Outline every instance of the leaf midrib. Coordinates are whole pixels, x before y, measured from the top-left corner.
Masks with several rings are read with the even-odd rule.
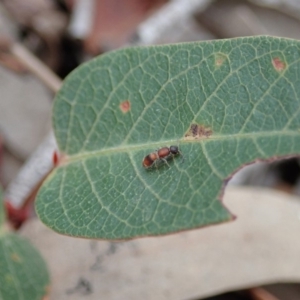
[[[185,138],[184,140],[174,139],[167,140],[155,142],[151,142],[142,144],[126,145],[127,146],[122,145],[115,147],[109,148],[93,151],[78,153],[74,155],[66,155],[64,161],[60,165],[60,166],[64,165],[92,157],[108,155],[112,153],[118,153],[134,151],[148,149],[152,147],[154,152],[155,150],[165,146],[178,145],[192,143],[204,143],[213,141],[217,140],[218,141],[234,139],[239,138],[239,139],[248,138],[252,138],[269,137],[282,135],[287,136],[295,136],[300,135],[300,128],[299,132],[295,131],[271,131],[252,133],[241,133],[226,135],[215,135],[208,137],[203,137],[196,139],[189,137]]]

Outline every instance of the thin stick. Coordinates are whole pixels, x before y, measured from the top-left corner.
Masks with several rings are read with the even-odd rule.
[[[21,44],[16,42],[12,42],[11,46],[9,47],[9,51],[30,71],[36,76],[50,89],[55,93],[58,91],[62,84],[62,80],[44,64],[29,51]]]
[[[44,180],[46,175],[50,172],[53,167],[52,158],[53,153],[56,149],[56,145],[53,137],[53,133],[51,131],[41,145],[31,155],[17,176],[9,185],[6,191],[6,196],[15,207],[20,208],[27,207],[33,199],[39,187]],[[6,49],[13,55],[31,72],[36,76],[50,89],[55,93],[58,91],[62,84],[62,80],[55,74],[41,61],[36,57],[22,45],[16,42],[10,42],[6,45]]]

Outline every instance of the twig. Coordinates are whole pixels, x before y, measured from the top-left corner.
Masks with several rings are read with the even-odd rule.
[[[57,148],[52,131],[45,139],[38,149],[32,153],[32,154],[20,171],[18,175],[9,185],[6,191],[6,197],[16,208],[23,209],[29,205],[33,199],[38,189],[53,166],[52,157],[53,153]],[[16,42],[12,42],[7,45],[7,50],[12,54],[30,71],[36,76],[49,88],[55,93],[58,91],[62,84],[61,79],[36,57],[22,45]]]
[[[21,44],[16,42],[12,42],[9,48],[9,51],[30,71],[36,76],[50,89],[55,93],[58,91],[61,86],[62,82],[60,78],[53,72],[44,64]]]
[[[45,178],[46,175],[50,172],[53,167],[53,162],[52,160],[54,151],[58,150],[57,148],[53,133],[52,132],[46,136],[43,141],[38,148],[34,151],[26,162],[22,167],[17,176],[12,181],[8,186],[6,190],[5,197],[14,207],[19,209],[27,207],[32,200],[33,200],[37,190]]]

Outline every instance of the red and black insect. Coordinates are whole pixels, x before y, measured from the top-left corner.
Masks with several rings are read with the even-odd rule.
[[[160,161],[164,161],[167,165],[167,159],[176,155],[181,154],[181,153],[178,147],[176,146],[171,146],[169,147],[165,147],[161,148],[156,151],[151,153],[144,157],[143,162],[143,166],[146,168],[148,168],[152,166],[156,163]]]

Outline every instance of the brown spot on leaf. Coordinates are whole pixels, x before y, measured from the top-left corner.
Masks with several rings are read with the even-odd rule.
[[[226,55],[222,54],[223,53],[219,53],[215,55],[215,66],[218,67],[222,66],[224,62],[226,59]]]
[[[220,58],[216,60],[216,66],[221,66],[223,64],[224,60],[221,58]]]
[[[207,138],[212,135],[212,130],[209,128],[199,124],[194,123],[192,124],[191,124],[189,129],[185,135],[185,138],[188,139],[197,139],[206,137]]]
[[[275,69],[279,72],[283,71],[286,67],[285,61],[284,63],[279,57],[276,57],[272,59],[272,63]]]
[[[5,281],[9,284],[12,282],[14,282],[14,279],[12,275],[10,274],[6,274],[5,277]]]
[[[131,105],[129,100],[127,100],[123,101],[120,105],[120,108],[123,113],[127,113],[130,109],[130,107]]]
[[[21,262],[21,258],[15,253],[12,253],[10,256],[13,261],[16,262],[20,263]]]

